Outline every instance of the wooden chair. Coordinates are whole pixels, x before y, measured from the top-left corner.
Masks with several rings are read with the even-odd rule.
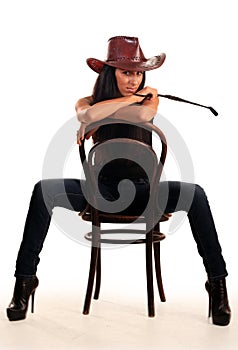
[[[83,314],[89,314],[94,282],[96,275],[96,282],[94,295],[94,299],[98,299],[100,290],[101,278],[101,246],[103,243],[112,244],[139,244],[144,243],[146,247],[146,265],[147,287],[148,311],[148,316],[152,318],[155,314],[154,299],[153,276],[153,250],[154,256],[155,270],[160,298],[162,302],[166,302],[162,281],[160,259],[160,241],[164,239],[165,235],[160,232],[160,222],[169,220],[170,214],[164,214],[157,205],[158,199],[158,186],[166,157],[167,149],[166,139],[162,131],[151,123],[146,123],[142,126],[159,137],[161,148],[159,158],[156,154],[152,147],[147,144],[132,139],[124,138],[119,138],[108,140],[101,143],[96,143],[90,150],[86,157],[85,144],[84,140],[79,148],[80,156],[86,179],[86,184],[88,204],[86,209],[79,214],[83,220],[92,222],[92,231],[85,235],[86,239],[91,240],[91,257],[88,283],[84,305]],[[121,157],[121,152],[126,151],[122,158],[127,158],[127,155],[133,153],[133,160],[140,163],[142,158],[147,159],[144,165],[149,169],[150,193],[149,203],[142,214],[127,214],[126,212],[118,213],[107,212],[99,209],[98,199],[100,195],[98,187],[98,173],[95,174],[94,160],[97,152],[101,152],[106,147],[111,150],[113,146],[120,153],[117,157]],[[105,223],[114,224],[126,223],[132,225],[135,223],[144,223],[145,229],[111,229],[103,230],[100,225]],[[136,238],[118,238],[118,234],[136,234]],[[108,233],[114,233],[116,238],[105,238]],[[138,238],[138,233],[142,236]],[[136,153],[137,155],[136,159],[134,158]]]

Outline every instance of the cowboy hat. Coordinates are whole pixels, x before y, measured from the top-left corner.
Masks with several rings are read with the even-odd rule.
[[[159,55],[146,59],[140,47],[139,42],[137,37],[121,36],[116,36],[109,39],[107,58],[104,62],[95,58],[88,58],[86,61],[89,67],[96,72],[100,73],[102,69],[105,64],[113,67],[123,69],[135,71],[147,71],[155,69],[160,67],[163,63],[166,56],[164,52]]]

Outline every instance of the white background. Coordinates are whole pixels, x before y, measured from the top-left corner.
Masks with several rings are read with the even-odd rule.
[[[42,176],[43,163],[49,145],[58,130],[75,115],[74,106],[78,98],[91,94],[97,74],[89,69],[85,62],[87,57],[106,58],[107,39],[115,35],[130,35],[139,37],[142,50],[147,58],[164,52],[168,55],[162,67],[147,74],[147,85],[157,88],[160,93],[174,95],[214,107],[220,114],[216,118],[207,109],[161,99],[159,112],[171,122],[182,136],[191,154],[195,171],[195,181],[205,188],[213,213],[229,272],[229,287],[232,294],[237,290],[236,267],[238,263],[237,252],[237,173],[236,164],[237,136],[235,120],[237,116],[237,22],[236,1],[205,0],[195,1],[182,0],[178,1],[108,1],[40,0],[0,1],[0,53],[1,177],[1,202],[0,267],[1,289],[0,294],[2,309],[6,306],[12,292],[14,267],[33,186]],[[42,255],[38,273],[46,291],[58,284],[62,288],[73,288],[75,281],[85,288],[88,269],[89,250],[69,238],[52,222]],[[201,260],[197,253],[187,221],[176,233],[168,236],[163,246],[163,271],[168,293],[172,293],[176,285],[176,293],[203,292],[206,277]],[[65,170],[66,176],[80,177],[79,160],[75,143]],[[134,260],[144,268],[144,257],[130,254],[125,250],[113,253],[127,266]],[[176,179],[174,167],[168,167],[167,178]],[[113,270],[104,273],[110,286],[114,274]],[[125,275],[131,285],[131,294],[135,293],[130,276]],[[111,288],[118,288],[116,278]],[[144,275],[140,279],[144,281]]]

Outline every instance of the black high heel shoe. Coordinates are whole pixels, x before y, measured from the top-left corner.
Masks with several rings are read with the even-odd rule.
[[[30,296],[31,296],[31,312],[34,313],[34,299],[35,291],[38,286],[39,282],[38,278],[35,276],[31,276],[33,277],[22,277],[16,278],[16,280],[13,297],[11,302],[8,308],[7,309],[7,315],[10,321],[13,321],[22,320],[26,318]]]
[[[213,324],[221,326],[226,326],[230,323],[231,315],[231,311],[228,300],[225,277],[223,279],[211,281],[207,281],[205,284],[205,287],[209,295],[209,308],[208,317],[212,317]]]

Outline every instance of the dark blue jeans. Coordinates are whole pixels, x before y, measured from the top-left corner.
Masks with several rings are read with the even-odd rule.
[[[82,189],[85,184],[84,180],[70,179],[51,179],[38,182],[34,187],[26,220],[23,237],[17,258],[15,276],[31,276],[36,274],[38,262],[40,261],[39,256],[50,225],[54,207],[61,207],[80,212],[86,207],[86,200]],[[197,245],[198,251],[203,260],[203,263],[209,279],[218,279],[227,276],[226,264],[223,257],[210,207],[204,190],[198,185],[181,182],[170,181],[160,183],[159,192],[159,203],[164,212],[173,213],[179,211],[183,211],[187,213],[188,218],[193,236]],[[139,180],[135,184],[138,194],[131,208],[143,208],[143,202],[147,200],[146,195],[148,188],[148,182]],[[106,198],[110,199],[117,198],[117,184],[110,181],[105,181],[101,186],[101,190]],[[143,197],[143,201],[139,199]]]

